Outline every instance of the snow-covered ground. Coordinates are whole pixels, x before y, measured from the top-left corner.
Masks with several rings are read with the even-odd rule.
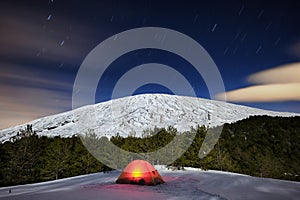
[[[247,107],[223,102],[191,97],[161,94],[145,94],[121,98],[93,105],[86,106],[70,111],[54,115],[41,118],[27,123],[33,125],[33,129],[39,135],[70,137],[77,134],[85,134],[88,129],[93,129],[98,134],[110,137],[118,133],[122,136],[126,136],[130,134],[140,137],[145,129],[149,128],[152,129],[155,127],[165,128],[170,125],[175,127],[181,132],[190,130],[191,126],[195,127],[197,125],[216,126],[237,121],[248,117],[252,115],[291,116],[300,115],[292,113],[275,112]],[[22,125],[0,130],[0,142],[6,141],[17,134],[19,130],[24,129],[27,125]]]
[[[202,199],[209,200],[230,199],[245,200],[250,199],[277,200],[298,200],[300,196],[300,183],[296,182],[270,179],[253,177],[240,174],[216,171],[202,171],[198,169],[189,168],[185,171],[170,171],[161,166],[156,166],[166,183],[155,186],[140,186],[136,185],[114,184],[121,171],[113,171],[109,173],[98,173],[80,176],[42,183],[23,185],[10,187],[0,188],[0,199],[19,200],[50,200],[54,199],[56,200],[63,199],[68,200],[87,199],[91,200],[96,199],[165,199],[175,200],[182,199]],[[11,193],[8,192],[11,188]]]

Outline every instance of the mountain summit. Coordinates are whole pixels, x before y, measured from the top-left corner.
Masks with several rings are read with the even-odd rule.
[[[163,128],[161,127],[174,126],[180,132],[190,130],[190,126],[203,125],[212,127],[226,123],[230,123],[255,115],[284,116],[294,116],[299,114],[291,113],[275,112],[238,105],[217,101],[199,98],[162,94],[144,94],[140,95],[126,97],[83,107],[66,112],[45,117],[32,121],[26,124],[32,124],[34,131],[39,135],[69,137],[74,135],[83,134],[89,129],[92,129],[99,134],[110,137],[118,133],[122,136],[132,135],[140,137],[145,129],[152,129],[155,127]],[[0,130],[0,142],[4,142],[17,135],[18,130],[25,129],[26,125],[20,125]]]

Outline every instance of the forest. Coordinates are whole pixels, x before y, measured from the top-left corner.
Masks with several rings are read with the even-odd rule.
[[[97,145],[99,152],[104,151],[106,142],[110,141],[117,146],[124,150],[136,153],[136,157],[130,159],[146,159],[153,164],[164,164],[165,157],[180,157],[170,164],[179,169],[186,167],[196,167],[204,170],[211,169],[235,172],[254,176],[299,181],[300,167],[300,117],[285,117],[253,116],[231,124],[226,124],[222,127],[211,128],[202,126],[192,127],[190,131],[179,133],[173,126],[161,129],[145,130],[142,138],[131,136],[124,138],[117,133],[109,139],[104,137],[99,138],[92,130],[87,130],[83,140],[78,135],[69,138],[38,136],[31,125],[27,125],[24,129],[19,131],[17,136],[11,140],[0,144],[0,186],[6,186],[47,181],[84,174],[99,172],[107,172],[113,169],[106,166],[96,159],[86,148],[88,141],[90,146]],[[224,128],[212,151],[200,159],[199,155],[205,153],[199,151],[206,135],[213,136],[219,129]],[[172,148],[154,160],[144,157],[142,153],[154,152],[171,143]],[[107,153],[107,161],[116,159],[121,163],[123,158],[113,158]],[[186,143],[191,145],[186,149],[182,149]]]

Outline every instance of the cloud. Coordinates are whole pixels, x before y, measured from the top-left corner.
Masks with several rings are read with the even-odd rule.
[[[266,102],[289,101],[300,101],[300,83],[285,83],[283,84],[272,84],[264,85],[252,86],[235,90],[220,94],[217,95],[216,98],[223,101],[225,100],[235,102]]]
[[[29,71],[27,66],[7,63],[0,63],[0,85],[1,83],[0,92],[0,129],[7,128],[11,126],[26,123],[32,120],[45,116],[57,113],[71,109],[71,98],[72,84],[61,78],[60,78],[55,74],[51,77],[51,71],[43,71],[41,73]]]
[[[53,114],[58,113],[70,109],[70,101],[71,95],[66,92],[47,89],[38,88],[30,87],[25,87],[9,85],[2,85],[0,89],[0,114],[1,118],[0,123],[0,129],[6,128],[14,125],[26,123],[34,119]]]
[[[22,2],[15,4],[0,2],[0,28],[1,26],[0,48],[0,129],[6,128],[15,125],[22,124],[35,119],[71,109],[71,100],[73,81],[73,75],[67,74],[75,68],[79,66],[82,60],[94,45],[92,38],[95,32],[93,27],[81,23],[80,19],[70,18],[67,14],[56,12],[50,13],[51,9],[42,9]],[[63,63],[65,64],[60,70],[59,65]],[[49,20],[48,19],[49,14],[53,14]],[[71,67],[71,69],[66,69],[66,67]]]
[[[267,102],[290,101],[300,101],[300,63],[293,63],[266,70],[250,75],[247,80],[251,83],[260,85],[251,86],[222,93],[216,95],[215,98],[219,100],[225,101],[226,100],[232,102]]]
[[[292,63],[294,64],[289,64],[281,66],[267,70],[253,74],[252,75],[248,77],[248,82],[256,84],[264,84],[283,83],[295,83],[300,82],[300,63]]]
[[[36,72],[28,70],[28,66],[5,63],[0,63],[0,66],[2,70],[0,74],[0,117],[1,115],[0,124],[0,129],[6,128],[15,125],[26,123],[37,118],[57,113],[71,109],[71,98],[72,84],[57,76],[52,76],[52,79],[44,77],[45,73],[49,75],[54,72],[48,71],[44,71],[40,74],[37,69]]]
[[[50,70],[45,69],[41,70],[38,69],[34,70],[29,70],[30,66],[24,65],[20,65],[8,63],[2,63],[0,62],[1,73],[0,74],[0,82],[1,86],[6,85],[15,85],[35,87],[44,88],[50,88],[62,90],[72,90],[73,84],[64,80],[65,74],[61,73],[60,77],[56,71],[54,72]],[[48,77],[51,76],[51,78]]]
[[[58,14],[53,13],[51,19],[47,20],[50,11],[41,10],[28,7],[4,5],[0,5],[5,7],[1,9],[0,16],[0,25],[1,29],[0,46],[0,60],[13,63],[17,62],[39,61],[50,65],[54,63],[64,63],[73,66],[82,60],[82,59],[89,51],[92,45],[91,35],[94,33],[94,28],[80,23],[75,19],[70,18],[66,15]]]

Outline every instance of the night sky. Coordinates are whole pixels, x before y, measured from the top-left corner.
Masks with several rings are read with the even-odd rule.
[[[32,120],[40,117],[65,111],[72,109],[72,94],[74,81],[79,68],[89,52],[104,40],[120,32],[139,27],[162,27],[178,31],[192,38],[204,47],[216,64],[222,76],[228,96],[228,101],[238,104],[278,111],[300,112],[300,96],[298,88],[300,81],[300,25],[300,1],[199,1],[184,1],[180,2],[170,1],[69,1],[48,0],[24,1],[2,0],[0,6],[0,129]],[[140,49],[126,54],[116,59],[107,69],[100,80],[95,99],[96,103],[110,99],[115,84],[122,75],[136,66],[147,63],[161,63],[177,70],[188,80],[193,87],[198,97],[210,98],[207,87],[201,76],[193,71],[193,67],[189,62],[177,55],[169,52],[157,49]],[[173,94],[171,90],[161,85],[153,83],[144,85],[137,89],[133,94],[152,93],[166,93]],[[260,100],[261,94],[271,95],[266,99]],[[256,93],[257,86],[262,86],[260,93]],[[239,91],[245,87],[247,91]],[[278,78],[278,74],[284,77]],[[280,84],[285,84],[282,88]]]

